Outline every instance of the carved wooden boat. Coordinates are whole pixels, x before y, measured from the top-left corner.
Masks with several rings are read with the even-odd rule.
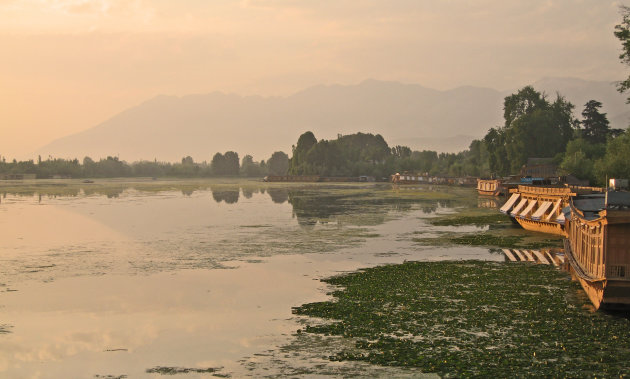
[[[502,185],[503,180],[499,179],[477,179],[477,190],[479,195],[490,196],[496,196],[505,195],[505,191]]]
[[[562,236],[566,236],[565,223],[565,216],[562,210],[568,206],[571,198],[578,195],[590,194],[603,191],[599,188],[562,185],[520,185],[515,189],[511,191],[512,195],[500,210],[504,213],[508,214],[526,230],[551,234]]]
[[[572,272],[582,286],[596,309],[603,308],[630,308],[630,193],[622,192],[611,192],[606,194],[580,196],[570,201],[570,215],[567,219],[567,227],[568,237],[565,241],[565,253],[570,264]]]

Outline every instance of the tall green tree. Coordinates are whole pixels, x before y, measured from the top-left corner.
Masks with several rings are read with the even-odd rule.
[[[627,66],[630,66],[630,7],[622,5],[620,8],[620,12],[622,16],[622,22],[615,26],[614,34],[620,41],[622,45],[622,52],[619,56],[620,61]],[[630,76],[617,84],[618,91],[622,93],[627,92],[630,88]],[[626,102],[630,103],[630,97],[628,97]]]
[[[217,152],[213,157],[211,161],[211,169],[213,174],[216,175],[224,175],[225,173],[225,159],[224,155],[219,152]]]
[[[572,115],[573,105],[559,95],[553,103],[549,102],[545,96],[530,86],[526,86],[516,93],[505,98],[504,105],[504,114],[505,122],[503,127],[490,129],[484,138],[484,142],[488,153],[489,168],[491,172],[501,175],[518,172],[521,167],[526,163],[529,157],[552,157],[564,151],[567,143],[572,139],[577,122]]]
[[[630,178],[630,149],[630,131],[627,130],[619,136],[609,141],[606,146],[606,152],[603,158],[595,164],[595,170],[597,174],[598,181],[601,183],[605,183],[605,178]]]
[[[298,138],[297,145],[293,146],[292,157],[290,161],[289,170],[290,175],[297,175],[302,174],[309,171],[308,165],[306,161],[306,156],[310,149],[317,144],[317,140],[312,132],[307,131]]]
[[[273,153],[269,160],[267,162],[269,174],[274,175],[286,175],[289,168],[289,159],[287,154],[280,151],[278,151]]]
[[[238,154],[233,151],[227,151],[224,155],[225,163],[224,161],[225,166],[225,170],[224,174],[227,175],[234,176],[239,175],[239,171],[240,167]]]
[[[600,113],[599,110],[602,106],[601,102],[594,100],[590,100],[585,105],[585,107],[582,113],[583,119],[581,123],[583,127],[583,136],[587,141],[598,144],[602,144],[606,142],[606,140],[610,133],[609,121],[608,120],[605,113]]]

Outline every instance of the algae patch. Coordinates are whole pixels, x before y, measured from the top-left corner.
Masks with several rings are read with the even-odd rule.
[[[559,239],[538,238],[525,235],[500,235],[488,232],[482,233],[459,235],[455,234],[445,234],[436,238],[412,238],[414,242],[431,245],[450,244],[474,246],[509,248],[537,249],[553,247],[562,247],[561,240]]]
[[[439,226],[450,226],[473,225],[477,226],[494,225],[510,225],[511,223],[508,216],[494,212],[490,214],[459,214],[452,216],[440,217],[428,220],[432,225]]]
[[[579,285],[570,281],[567,275],[548,266],[471,261],[456,262],[407,262],[403,264],[377,267],[324,280],[338,289],[331,293],[335,300],[306,304],[294,309],[294,313],[324,320],[308,319],[304,332],[342,337],[353,342],[351,347],[331,352],[329,359],[343,361],[362,361],[385,366],[415,367],[444,376],[491,376],[508,377],[513,375],[582,377],[591,376],[618,377],[630,374],[630,348],[630,320],[599,312],[594,314],[584,308],[589,301],[579,293]]]

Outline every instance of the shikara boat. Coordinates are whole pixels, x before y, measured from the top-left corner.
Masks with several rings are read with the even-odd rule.
[[[513,217],[523,228],[527,230],[563,236],[567,235],[565,228],[565,216],[562,210],[568,206],[571,198],[578,195],[591,194],[602,190],[598,188],[571,186],[559,184],[557,185],[520,185],[515,189],[511,190],[512,194],[506,203],[501,207],[500,211]]]
[[[603,308],[613,309],[620,308],[626,309],[630,308],[630,193],[624,192],[611,192],[604,194],[580,196],[570,200],[570,215],[567,219],[567,227],[568,237],[565,241],[565,253],[570,264],[572,272],[582,286],[596,309]]]

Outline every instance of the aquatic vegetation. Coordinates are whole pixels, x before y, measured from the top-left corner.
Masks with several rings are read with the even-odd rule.
[[[454,215],[433,218],[428,221],[433,225],[438,226],[450,226],[473,225],[479,226],[490,225],[511,225],[512,223],[509,218],[510,217],[495,211],[494,212],[482,214],[470,214],[470,211],[466,214],[462,212]]]
[[[415,242],[427,245],[448,245],[450,244],[461,245],[508,248],[538,249],[543,248],[558,247],[562,247],[562,241],[558,239],[541,238],[535,235],[533,238],[524,234],[497,234],[490,232],[482,232],[484,233],[464,234],[450,233],[448,234],[444,233],[437,237],[421,237],[411,239]]]
[[[337,288],[330,294],[335,298],[330,301],[305,304],[294,309],[294,313],[323,319],[308,319],[304,332],[343,337],[354,342],[354,346],[331,352],[329,360],[370,362],[377,365],[415,367],[447,377],[474,376],[551,376],[576,377],[595,376],[618,377],[630,374],[630,349],[629,320],[600,312],[593,313],[584,308],[589,304],[585,296],[579,296],[579,285],[570,281],[567,275],[548,266],[471,261],[456,262],[408,262],[398,265],[381,266],[323,280]]]

